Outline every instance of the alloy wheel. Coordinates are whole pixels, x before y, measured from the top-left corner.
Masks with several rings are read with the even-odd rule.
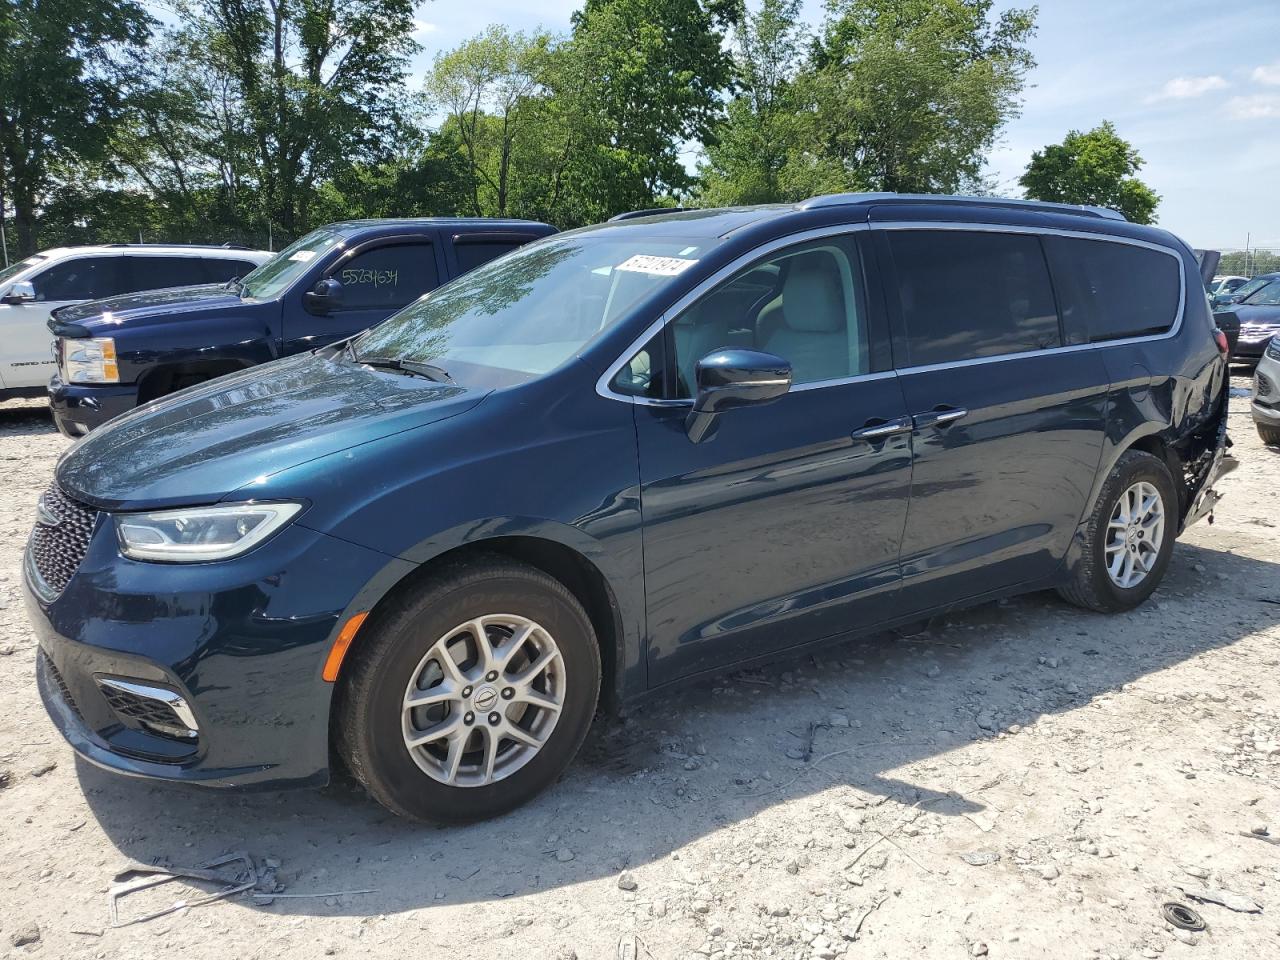
[[[433,779],[450,786],[478,788],[508,777],[534,758],[553,732],[564,704],[566,684],[564,662],[553,636],[537,623],[519,615],[492,614],[464,622],[437,640],[416,667],[406,688],[402,708],[402,730],[405,745],[416,764]]]
[[[1125,589],[1134,588],[1144,580],[1154,567],[1159,556],[1165,530],[1165,511],[1162,498],[1157,488],[1149,482],[1140,481],[1130,486],[1119,498],[1108,524],[1105,549],[1105,560],[1109,577],[1115,585]]]

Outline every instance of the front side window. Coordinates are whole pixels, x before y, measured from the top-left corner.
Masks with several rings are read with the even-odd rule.
[[[119,269],[120,257],[78,257],[55,263],[31,280],[36,293],[37,301],[55,302],[104,299],[120,293]]]
[[[284,292],[300,277],[309,271],[314,260],[341,243],[343,238],[340,234],[324,229],[319,229],[306,235],[287,247],[274,257],[242,278],[244,296],[259,299],[270,299]]]
[[[1092,343],[1167,332],[1176,320],[1182,285],[1178,261],[1172,256],[1150,248],[1113,241],[1054,236],[1046,236],[1045,241],[1067,329],[1083,331]]]
[[[898,294],[905,329],[906,365],[915,366],[961,361],[1040,350],[1063,345],[1054,297],[1039,238],[1033,235],[957,230],[902,230],[887,233],[898,282]]]
[[[579,352],[648,297],[657,295],[688,270],[695,269],[699,259],[719,240],[650,238],[638,231],[612,229],[559,236],[533,243],[456,278],[377,326],[354,343],[357,356],[433,363],[454,374],[459,366],[472,365],[534,375],[548,372]]]
[[[342,309],[379,309],[391,311],[407,305],[438,285],[439,279],[432,245],[428,243],[405,243],[379,246],[367,249],[340,263],[331,275],[343,285]]]
[[[870,372],[871,364],[858,255],[850,237],[831,237],[794,246],[742,270],[687,308],[670,326],[675,348],[676,398],[691,398],[696,391],[695,365],[704,356],[722,347],[741,347],[773,354],[791,363],[793,385],[844,379]]]

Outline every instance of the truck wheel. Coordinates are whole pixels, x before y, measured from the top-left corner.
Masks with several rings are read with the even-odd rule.
[[[1257,423],[1256,425],[1260,438],[1265,445],[1272,446],[1280,446],[1280,427]]]
[[[523,804],[559,777],[579,750],[595,712],[601,680],[600,654],[593,628],[581,605],[563,584],[538,570],[497,556],[454,565],[423,588],[392,600],[390,609],[377,611],[341,683],[337,713],[336,743],[350,770],[376,800],[398,815],[420,820],[458,823],[494,817]]]
[[[1060,595],[1070,603],[1099,612],[1119,612],[1133,608],[1146,600],[1161,582],[1170,559],[1178,523],[1178,500],[1169,470],[1161,460],[1145,452],[1131,450],[1123,453],[1107,478],[1085,528],[1086,547],[1069,583],[1059,588]]]

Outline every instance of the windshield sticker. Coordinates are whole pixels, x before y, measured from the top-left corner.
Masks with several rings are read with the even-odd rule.
[[[617,270],[664,276],[676,276],[697,263],[697,259],[684,259],[677,257],[668,257],[648,255],[635,255],[617,266]]]
[[[394,286],[398,285],[398,270],[355,269],[342,269],[340,276],[343,286],[350,285],[370,284],[376,287],[388,285]]]
[[[294,261],[306,263],[315,257],[315,251],[305,250],[299,250],[292,254],[289,258],[290,261]]]

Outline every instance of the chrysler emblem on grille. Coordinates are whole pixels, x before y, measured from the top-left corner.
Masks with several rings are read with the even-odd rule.
[[[57,527],[63,522],[61,517],[54,513],[48,504],[44,495],[41,495],[37,503],[36,511],[38,524],[49,527]]]

